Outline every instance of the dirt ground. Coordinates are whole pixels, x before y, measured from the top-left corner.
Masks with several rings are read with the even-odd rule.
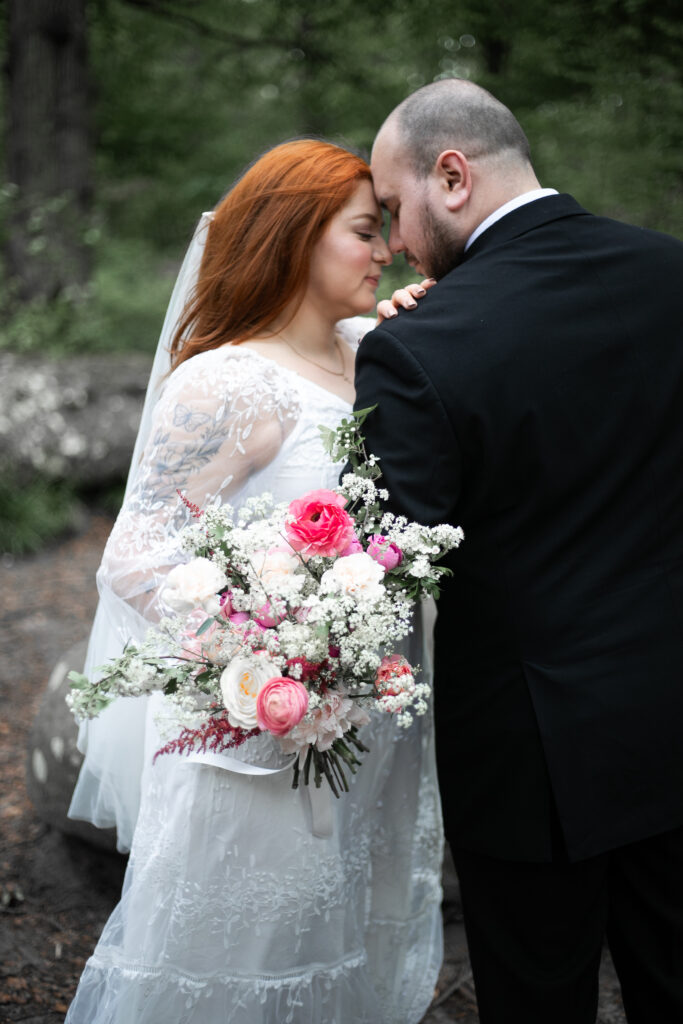
[[[25,783],[25,755],[28,732],[50,672],[60,655],[86,636],[96,600],[94,576],[111,523],[106,517],[92,515],[84,522],[82,531],[36,556],[14,560],[4,557],[0,563],[0,634],[2,638],[0,678],[0,1024],[56,1024],[63,1019],[85,961],[118,897],[125,868],[125,857],[100,851],[76,838],[66,836],[40,821],[27,797]],[[462,923],[452,886],[445,910],[446,957],[435,1001],[423,1024],[477,1024],[478,1018]],[[625,1024],[612,963],[605,954],[601,979],[599,1024]]]

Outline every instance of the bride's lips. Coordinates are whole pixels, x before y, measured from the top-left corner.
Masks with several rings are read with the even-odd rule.
[[[380,276],[367,276],[366,279],[372,286],[375,290],[378,286],[380,281]]]

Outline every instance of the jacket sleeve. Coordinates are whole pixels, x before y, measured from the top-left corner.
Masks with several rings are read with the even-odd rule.
[[[383,476],[381,484],[389,490],[388,509],[429,526],[453,520],[460,487],[460,455],[453,429],[436,389],[424,369],[402,342],[385,329],[379,328],[366,335],[359,347],[356,364],[356,411],[377,405],[366,421],[364,431],[368,451],[379,458]]]

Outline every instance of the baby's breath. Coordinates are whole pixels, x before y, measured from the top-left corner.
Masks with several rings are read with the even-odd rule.
[[[386,655],[412,632],[416,603],[427,595],[437,596],[441,578],[449,572],[438,560],[463,541],[462,529],[445,524],[430,528],[385,511],[388,491],[376,485],[381,473],[378,458],[366,452],[361,429],[369,409],[345,419],[337,431],[324,430],[324,441],[334,461],[349,464],[336,493],[345,499],[345,513],[352,518],[353,542],[347,555],[343,551],[306,558],[288,545],[287,529],[294,513],[267,493],[249,498],[239,510],[217,503],[196,514],[179,535],[180,552],[187,561],[220,571],[222,591],[214,593],[215,581],[190,612],[164,616],[139,644],[131,644],[92,681],[73,671],[68,702],[77,718],[95,718],[113,699],[161,691],[165,696],[159,725],[163,738],[171,737],[162,752],[189,750],[195,742],[219,751],[256,734],[230,726],[221,680],[239,658],[258,669],[259,665],[305,685],[309,703],[301,722],[282,739],[283,749],[315,749],[316,771],[323,766],[328,780],[344,778],[342,761],[354,771],[354,750],[363,749],[355,731],[373,710],[392,714],[400,727],[409,727],[414,716],[426,713],[431,689],[405,662],[397,684],[382,692],[378,687]],[[184,599],[178,590],[169,605],[176,609]],[[392,562],[380,561],[391,544]],[[343,737],[345,754],[341,757],[336,737]]]

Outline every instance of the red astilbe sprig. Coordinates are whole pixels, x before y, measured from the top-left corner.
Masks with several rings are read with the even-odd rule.
[[[195,518],[201,518],[205,512],[198,505],[190,501],[180,489],[176,489],[178,495],[183,504],[187,507],[191,514]]]
[[[218,753],[238,747],[246,740],[254,736],[260,735],[261,730],[257,728],[246,730],[232,726],[228,720],[227,715],[211,715],[208,721],[202,724],[195,729],[183,728],[179,736],[173,739],[155,753],[153,761],[161,754],[176,753],[184,754],[209,752]]]

